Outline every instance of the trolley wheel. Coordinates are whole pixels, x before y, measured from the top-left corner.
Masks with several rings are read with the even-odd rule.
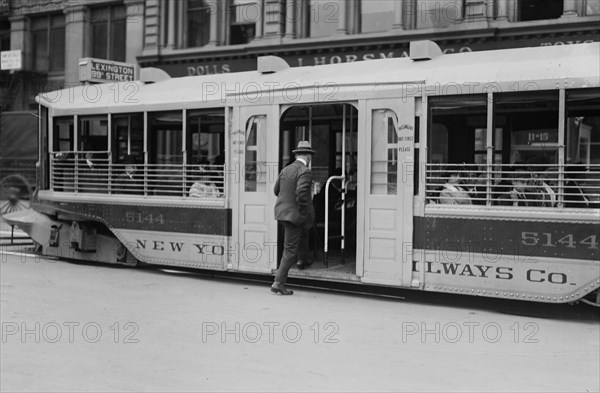
[[[597,291],[593,292],[586,297],[580,299],[583,303],[596,307],[600,307],[600,290],[595,290]]]
[[[32,187],[28,180],[19,174],[14,174],[4,177],[0,182],[0,217],[6,214],[30,208],[30,200],[32,193]]]

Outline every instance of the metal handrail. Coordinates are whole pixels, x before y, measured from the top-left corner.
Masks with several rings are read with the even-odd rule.
[[[600,164],[577,164],[564,166],[537,164],[510,165],[506,164],[493,164],[488,172],[486,164],[426,164],[425,194],[427,203],[457,204],[455,205],[520,206],[562,208],[576,207],[589,208],[600,207]],[[450,180],[451,173],[455,177]]]
[[[345,175],[339,176],[330,176],[327,180],[325,186],[325,201],[324,244],[324,249],[325,267],[328,268],[328,252],[329,230],[329,186],[333,180],[342,180],[341,200],[342,200],[341,228],[341,244],[342,256],[343,254],[344,246],[345,224]]]
[[[130,175],[125,171],[129,165],[119,163],[113,164],[109,158],[92,158],[86,160],[81,153],[76,156],[58,158],[53,155],[50,156],[50,189],[57,192],[118,194],[157,195],[172,196],[197,199],[224,200],[225,172],[225,165],[203,165],[201,170],[198,165],[170,164],[135,164],[136,171]],[[190,190],[195,183],[205,183],[213,192],[206,194],[195,192],[190,195]]]

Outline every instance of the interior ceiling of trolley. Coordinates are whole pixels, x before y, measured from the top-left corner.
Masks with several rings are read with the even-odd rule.
[[[225,106],[229,99],[234,104],[239,103],[239,94],[251,97],[284,89],[324,87],[334,85],[338,87],[357,85],[386,85],[425,81],[427,87],[454,85],[461,88],[461,93],[468,93],[468,87],[478,85],[480,89],[483,84],[517,81],[530,82],[568,78],[585,82],[591,86],[598,86],[600,78],[600,43],[585,44],[486,51],[443,55],[432,60],[415,62],[408,58],[374,60],[319,66],[294,67],[272,74],[260,74],[256,71],[176,78],[145,85],[140,82],[116,83],[80,86],[55,92],[41,94],[37,97],[41,104],[54,109],[56,115],[156,110]],[[451,91],[443,94],[457,94],[456,88]]]

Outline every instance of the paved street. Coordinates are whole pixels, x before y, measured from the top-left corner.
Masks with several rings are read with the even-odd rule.
[[[0,387],[2,391],[412,391],[598,391],[600,387],[600,327],[597,310],[583,305],[547,305],[443,296],[410,292],[406,299],[389,299],[296,288],[293,297],[272,296],[266,284],[212,278],[196,274],[69,263],[4,253],[0,254],[2,343]]]

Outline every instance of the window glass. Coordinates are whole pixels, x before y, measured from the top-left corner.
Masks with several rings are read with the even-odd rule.
[[[84,151],[106,151],[108,148],[108,121],[107,116],[103,115],[98,116],[79,116],[78,119],[79,123],[78,128],[78,138],[79,150]]]
[[[143,150],[144,143],[143,139],[144,131],[143,113],[134,113],[130,114],[123,114],[113,115],[112,122],[112,133],[113,141],[112,150],[114,162],[122,163],[127,155],[135,156],[140,161],[143,154]]]
[[[92,57],[118,61],[124,61],[126,50],[126,8],[123,6],[110,6],[106,7],[99,7],[91,9],[92,39]]]
[[[69,192],[75,191],[75,173],[74,168],[75,164],[74,148],[74,121],[73,117],[55,117],[53,120],[53,151],[56,153],[51,156],[50,182],[51,188],[56,191]]]
[[[221,108],[216,110],[196,110],[188,111],[187,128],[187,149],[188,155],[187,160],[188,164],[194,164],[204,160],[214,163],[218,161],[222,164],[221,159],[224,163],[224,137],[225,121],[224,112]]]
[[[52,16],[51,20],[50,41],[50,71],[63,71],[65,64],[65,18],[62,16]]]
[[[592,90],[583,90],[569,91],[567,97],[567,120],[565,140],[566,149],[565,158],[566,163],[600,164],[600,90],[594,89]]]
[[[111,59],[116,61],[120,61],[124,62],[126,59],[126,41],[124,37],[126,37],[126,20],[116,20],[111,23],[110,46],[112,50],[112,54]]]
[[[184,180],[182,143],[183,119],[182,111],[166,111],[164,112],[150,112],[147,114],[148,118],[149,157],[148,158],[148,193],[155,195],[182,195],[186,190],[186,185]]]
[[[73,151],[74,145],[73,141],[74,131],[74,124],[73,117],[55,117],[53,120],[53,151],[57,152],[66,151]]]
[[[92,37],[93,35],[92,44],[92,57],[97,58],[103,59],[107,59],[107,41],[108,27],[106,23],[92,24]]]
[[[255,0],[234,0],[231,6],[231,22],[229,43],[233,45],[236,44],[242,44],[250,42],[255,37],[256,22],[262,19],[262,10]]]
[[[210,35],[210,17],[211,9],[205,1],[199,0],[188,0],[187,9],[187,20],[188,24],[187,35],[188,33],[187,40],[188,47],[197,47],[206,45],[209,41]]]
[[[564,207],[587,208],[600,206],[600,89],[582,89],[580,90],[567,91],[566,112],[567,123],[565,130],[565,168],[563,192]]]
[[[558,19],[563,13],[563,0],[521,0],[517,3],[519,14],[519,20],[523,21],[550,19]]]
[[[245,172],[245,191],[265,192],[266,188],[266,153],[265,149],[266,145],[266,115],[252,116],[246,123]]]
[[[532,92],[504,93],[494,95],[495,112],[494,117],[494,125],[502,130],[504,136],[503,163],[508,164],[554,164],[558,162],[558,91],[550,92]]]
[[[47,72],[49,68],[48,49],[48,34],[47,30],[40,30],[36,31],[33,31],[33,66],[36,71],[41,72]]]
[[[392,28],[394,20],[395,2],[387,0],[363,0],[361,3],[361,32],[365,33],[370,32],[378,32],[390,30]]]
[[[485,95],[462,95],[460,96],[445,96],[431,97],[429,101],[429,118],[430,124],[428,142],[428,162],[426,176],[426,195],[429,202],[454,203],[447,200],[440,200],[446,184],[452,181],[460,182],[472,191],[470,198],[461,198],[461,202],[468,204],[486,204],[485,192],[475,192],[475,188],[480,188],[485,184],[487,156],[487,99]],[[498,153],[494,155],[495,162],[501,162],[501,146],[496,146]]]
[[[182,143],[182,111],[168,111],[164,112],[148,112],[148,127],[151,140],[149,162],[153,164],[180,164],[183,162]]]
[[[596,0],[587,0],[586,3],[586,15],[596,15],[600,14],[600,1]]]
[[[0,20],[0,51],[10,50],[10,23],[7,19],[4,19]]]
[[[462,17],[462,2],[454,0],[439,0],[435,1],[427,0],[417,0],[416,21],[416,28],[436,28],[447,27],[460,21]]]
[[[398,152],[397,119],[396,114],[392,111],[388,109],[377,109],[372,112],[371,143],[371,179],[370,190],[371,194],[378,194],[395,195],[397,191]]]

